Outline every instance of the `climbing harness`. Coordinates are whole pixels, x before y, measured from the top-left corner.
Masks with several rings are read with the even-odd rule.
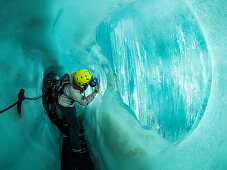
[[[20,89],[20,91],[18,95],[18,101],[13,104],[5,109],[0,111],[0,114],[8,110],[17,104],[17,109],[19,116],[21,113],[21,106],[23,101],[26,100],[36,100],[44,96],[44,93],[42,96],[34,98],[27,98],[24,96],[25,90],[24,89]]]

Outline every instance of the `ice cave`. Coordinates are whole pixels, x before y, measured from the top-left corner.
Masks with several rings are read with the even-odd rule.
[[[85,129],[85,137],[95,169],[106,170],[227,170],[227,109],[226,96],[227,78],[226,38],[227,28],[227,1],[222,0],[88,0],[29,0],[0,0],[0,71],[1,75],[0,88],[1,92],[0,105],[0,111],[18,100],[18,92],[21,88],[25,89],[25,97],[37,97],[42,95],[42,85],[44,77],[49,73],[60,77],[66,73],[85,68],[98,78],[100,83],[100,90],[94,101],[86,107],[76,103],[75,107]],[[42,104],[42,99],[32,101],[24,99],[21,110],[21,115],[17,115],[17,107],[15,106],[0,114],[0,170],[61,170],[62,140],[62,134],[56,126],[50,121]],[[86,96],[94,90],[90,86],[86,92]]]

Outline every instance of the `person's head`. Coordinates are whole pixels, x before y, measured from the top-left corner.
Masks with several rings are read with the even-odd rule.
[[[74,73],[73,79],[75,84],[81,87],[82,86],[84,86],[88,85],[88,84],[92,78],[92,74],[87,70],[86,69],[82,69],[77,71]]]

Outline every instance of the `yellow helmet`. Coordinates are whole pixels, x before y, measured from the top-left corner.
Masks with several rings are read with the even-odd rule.
[[[76,71],[73,78],[75,83],[80,86],[81,86],[87,83],[91,80],[92,76],[90,72],[89,71],[85,69],[81,69],[81,70]]]

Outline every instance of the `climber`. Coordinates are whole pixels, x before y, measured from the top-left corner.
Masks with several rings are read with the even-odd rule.
[[[81,147],[80,144],[79,134],[80,128],[79,122],[77,118],[77,115],[75,106],[75,102],[76,102],[84,106],[85,106],[92,102],[99,91],[100,87],[98,83],[98,79],[97,78],[93,78],[91,74],[88,70],[84,69],[82,69],[75,72],[72,72],[68,74],[65,74],[56,84],[54,90],[54,97],[57,102],[56,102],[59,109],[69,125],[70,131],[70,140],[73,152],[76,153],[84,153],[86,152],[86,148]],[[86,97],[84,93],[88,86],[95,87],[95,91]]]

